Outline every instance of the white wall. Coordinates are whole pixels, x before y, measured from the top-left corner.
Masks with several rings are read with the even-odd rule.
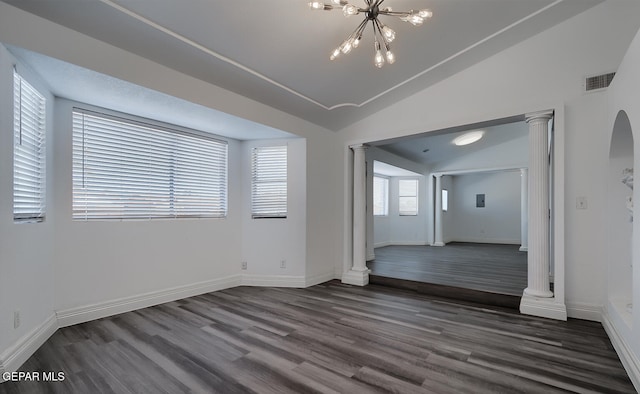
[[[296,139],[257,141],[242,141],[242,168],[243,198],[241,210],[242,222],[242,247],[241,260],[247,263],[247,270],[243,273],[252,276],[251,280],[266,283],[272,280],[274,285],[286,283],[289,279],[300,280],[304,285],[306,258],[306,139]],[[283,219],[279,218],[252,219],[251,214],[251,160],[252,148],[260,146],[271,146],[287,144],[288,175],[287,196],[287,217]],[[284,260],[286,268],[281,268],[281,260]]]
[[[512,244],[520,244],[520,223],[521,219],[520,206],[520,173],[513,171],[503,171],[505,172],[476,173],[452,176],[453,184],[450,196],[450,213],[453,218],[450,228],[447,233],[449,241]],[[485,194],[485,208],[476,208],[476,194]]]
[[[640,390],[640,221],[636,212],[633,223],[632,248],[632,277],[631,281],[633,302],[633,310],[630,320],[612,303],[618,294],[616,287],[619,283],[610,281],[610,286],[607,291],[608,301],[605,305],[605,314],[603,322],[614,345],[637,390]],[[597,157],[607,160],[609,153],[609,143],[614,129],[614,125],[620,111],[624,111],[628,117],[633,135],[633,166],[636,172],[640,165],[640,94],[638,88],[640,84],[640,34],[637,34],[627,52],[609,89],[609,99],[607,115],[608,120],[603,128],[606,141],[597,151]],[[618,251],[614,248],[608,248],[608,266],[617,264],[625,260],[627,251]],[[634,207],[640,207],[640,194],[636,186],[633,193]],[[607,177],[603,177],[595,185],[606,190],[610,181]],[[602,222],[606,223],[610,212],[607,208],[600,212]],[[616,170],[614,162],[611,170]]]
[[[373,241],[375,248],[390,245],[427,245],[428,233],[428,221],[431,214],[428,208],[428,187],[426,173],[428,169],[426,165],[412,161],[376,147],[369,147],[366,153],[366,158],[370,168],[369,174],[373,174],[373,161],[379,161],[422,175],[413,177],[385,177],[389,179],[389,216],[369,216],[369,223],[373,222]],[[398,183],[400,179],[418,179],[418,216],[400,216],[398,205]]]
[[[55,153],[52,144],[52,130],[53,98],[33,73],[15,60],[16,59],[0,44],[0,363],[14,364],[14,360],[8,360],[14,353],[16,344],[24,344],[31,336],[32,332],[53,316],[54,310],[53,255],[53,231],[55,219],[55,209],[52,205],[52,193],[47,193],[45,220],[40,223],[13,223],[13,65],[17,63],[17,71],[46,97],[46,167],[51,168]],[[14,329],[13,311],[20,311],[21,323],[18,328]],[[47,191],[52,191],[57,185],[52,177],[46,176]]]
[[[374,216],[374,243],[375,247],[379,247],[391,245],[427,245],[427,216],[428,212],[427,199],[427,188],[425,176],[417,176],[415,177],[389,177],[389,214],[386,216]],[[418,180],[418,214],[414,216],[401,216],[399,213],[399,181],[402,179],[413,179]]]
[[[52,141],[56,154],[50,172],[57,186],[54,194],[52,210],[56,213],[55,252],[56,309],[60,311],[144,294],[239,274],[241,254],[241,198],[242,194],[241,149],[239,141],[229,140],[228,155],[229,159],[228,172],[228,214],[226,218],[212,219],[149,220],[131,221],[72,221],[72,121],[71,114],[73,106],[78,104],[59,98],[56,102],[55,136]]]
[[[607,1],[573,18],[504,51],[342,130],[339,135],[346,144],[380,140],[517,115],[552,108],[558,109],[556,131],[565,136],[563,156],[558,157],[558,164],[565,166],[564,180],[558,180],[566,197],[562,207],[556,207],[558,212],[564,211],[564,237],[556,242],[557,258],[564,262],[566,278],[556,278],[556,296],[566,300],[569,315],[597,319],[604,301],[605,285],[603,280],[605,255],[602,245],[604,237],[601,214],[605,205],[605,196],[602,186],[592,180],[604,177],[605,157],[597,154],[607,142],[603,132],[606,128],[606,96],[603,92],[587,94],[582,91],[583,77],[617,69],[640,23],[640,2]],[[575,207],[576,196],[586,196],[589,202],[589,209],[577,211]]]
[[[0,311],[0,362],[20,343],[15,340],[29,330],[39,328],[55,310],[64,325],[191,294],[241,283],[240,262],[246,257],[255,273],[245,275],[255,284],[256,276],[282,276],[279,262],[282,257],[287,257],[286,275],[296,278],[295,285],[308,285],[332,279],[336,275],[334,262],[343,257],[343,208],[341,195],[335,190],[342,190],[341,163],[343,151],[333,132],[269,107],[50,22],[0,2],[0,41],[38,52],[189,101],[238,116],[307,138],[307,144],[293,150],[292,160],[299,165],[294,169],[295,179],[307,181],[292,188],[296,219],[289,221],[285,234],[279,225],[247,226],[247,231],[257,234],[270,233],[283,250],[269,246],[270,252],[263,256],[253,252],[243,255],[243,246],[253,242],[242,235],[243,217],[246,201],[242,158],[246,152],[239,141],[229,141],[229,213],[226,219],[75,223],[71,219],[71,158],[69,101],[59,100],[57,106],[56,127],[50,140],[49,191],[51,217],[43,224],[16,230],[11,222],[11,137],[2,145],[0,181],[5,184],[0,195],[0,215],[10,219],[6,224],[0,224],[2,265]],[[20,330],[12,330],[13,310],[17,303],[23,310],[23,325]],[[11,87],[2,86],[3,107],[10,98]],[[278,266],[272,270],[270,261],[278,254]],[[3,113],[1,122],[10,122],[12,116]],[[43,248],[33,248],[32,244],[42,240]],[[18,249],[26,249],[18,258]]]

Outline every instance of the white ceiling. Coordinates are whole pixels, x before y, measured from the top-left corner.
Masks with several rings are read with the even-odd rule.
[[[221,136],[241,140],[251,140],[296,137],[286,132],[228,114],[159,92],[149,89],[37,53],[12,46],[7,46],[11,53],[27,65],[44,80],[51,92],[56,96],[91,105],[193,129],[212,133]]]
[[[528,125],[521,119],[512,118],[491,123],[473,125],[445,130],[439,132],[407,137],[390,141],[383,141],[371,144],[382,149],[418,163],[424,164],[431,168],[444,161],[453,161],[465,155],[472,155],[485,149],[497,146],[513,139],[524,138],[525,144],[528,133]],[[471,130],[481,130],[485,131],[483,138],[476,142],[465,146],[455,146],[452,141],[457,137]]]
[[[397,10],[431,8],[434,17],[419,28],[391,17],[383,20],[398,32],[392,45],[398,61],[377,70],[373,65],[373,41],[368,33],[359,48],[333,62],[328,59],[329,54],[356,26],[363,16],[345,19],[339,11],[326,12],[310,11],[307,0],[272,0],[265,2],[250,0],[211,1],[207,0],[49,0],[2,0],[10,4],[208,82],[212,83],[333,130],[338,130],[387,106],[577,14],[601,2],[597,0],[387,0],[384,4]],[[354,4],[364,6],[364,0],[352,0]]]

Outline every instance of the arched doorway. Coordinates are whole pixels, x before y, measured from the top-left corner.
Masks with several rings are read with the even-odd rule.
[[[634,144],[631,126],[629,119],[624,111],[620,111],[617,115],[612,134],[609,155],[609,170],[607,184],[607,222],[608,244],[608,299],[629,327],[632,323],[633,275],[632,257],[633,210],[633,182]]]

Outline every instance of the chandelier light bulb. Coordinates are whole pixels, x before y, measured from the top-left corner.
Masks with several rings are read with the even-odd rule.
[[[384,57],[380,48],[380,45],[378,41],[375,41],[375,44],[374,49],[375,47],[374,65],[378,68],[382,68],[384,65],[385,61]]]
[[[377,68],[381,68],[384,66],[385,60],[380,50],[379,50],[377,51],[376,51],[374,59],[374,64]]]
[[[419,16],[424,19],[427,19],[432,17],[433,16],[433,12],[431,10],[427,9],[423,9],[418,12],[418,16]]]
[[[349,38],[349,40],[345,41],[340,47],[341,52],[345,54],[347,54],[353,49],[352,42]]]
[[[411,13],[406,19],[408,22],[415,26],[419,26],[423,24],[424,20],[418,13]]]
[[[339,47],[332,52],[330,56],[330,60],[334,60],[339,56],[341,52],[341,48]]]
[[[388,42],[392,42],[395,38],[396,36],[396,32],[392,29],[385,25],[381,28],[382,33]]]
[[[357,15],[359,12],[358,8],[354,5],[350,4],[348,4],[343,7],[343,13],[345,17],[354,16],[352,15]]]
[[[387,63],[391,65],[392,64],[394,64],[396,59],[395,56],[388,46],[386,46],[386,50],[385,54]]]
[[[314,10],[323,10],[325,9],[325,5],[323,2],[319,1],[313,1],[309,3],[309,7]]]
[[[353,48],[357,48],[359,45],[362,37],[360,36],[356,37],[353,41]]]
[[[348,3],[344,0],[332,0],[331,2],[336,5],[345,5]]]

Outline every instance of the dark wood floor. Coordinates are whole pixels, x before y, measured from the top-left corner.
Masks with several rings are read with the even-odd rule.
[[[388,246],[375,249],[375,260],[366,263],[371,270],[372,275],[428,283],[451,286],[494,293],[521,296],[527,285],[527,253],[519,251],[519,245],[508,245],[465,243],[449,243],[443,247],[421,246]]]
[[[305,289],[238,287],[61,329],[22,367],[23,371],[64,371],[67,379],[58,383],[2,383],[1,393],[96,393],[103,392],[126,393],[247,393],[358,393],[381,392],[412,393],[531,393],[589,392],[630,393],[635,392],[601,325],[597,323],[577,320],[562,322],[520,315],[512,310],[451,301],[380,286],[353,287],[334,281]]]

